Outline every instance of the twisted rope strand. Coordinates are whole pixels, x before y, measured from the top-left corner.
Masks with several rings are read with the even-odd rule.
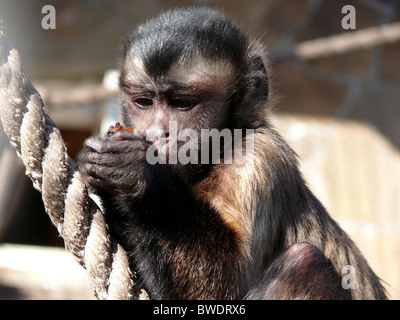
[[[44,106],[40,95],[25,75],[18,52],[8,44],[1,26],[0,33],[0,115],[4,130],[10,141],[26,168],[26,173],[31,179],[35,188],[41,192],[46,211],[59,233],[64,239],[66,248],[72,253],[74,257],[87,271],[91,288],[98,299],[138,299],[148,298],[146,292],[135,286],[126,253],[122,247],[111,237],[103,215],[99,208],[89,196],[88,192],[74,161],[68,157],[66,147],[59,130],[51,119],[44,111]]]

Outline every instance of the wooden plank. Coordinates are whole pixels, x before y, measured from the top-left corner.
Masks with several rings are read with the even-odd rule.
[[[86,271],[74,261],[73,256],[62,248],[32,246],[8,244],[0,245],[0,299],[95,299],[89,287]]]

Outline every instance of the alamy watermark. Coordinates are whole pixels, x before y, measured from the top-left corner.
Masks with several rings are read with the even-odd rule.
[[[350,5],[346,5],[342,7],[341,13],[346,15],[342,18],[341,25],[344,30],[352,29],[356,29],[356,10],[354,6]],[[46,5],[42,7],[41,13],[46,15],[42,19],[41,24],[42,28],[46,30],[51,29],[56,29],[56,10],[54,6],[50,5]]]
[[[146,153],[146,158],[149,164],[207,164],[217,164],[221,163],[228,164],[237,164],[241,165],[249,162],[254,157],[245,157],[254,152],[254,129],[224,129],[220,131],[216,129],[203,129],[199,132],[195,130],[188,128],[178,131],[178,123],[175,121],[170,121],[168,131],[168,138],[164,131],[160,130],[149,130],[146,134],[146,140],[152,142]]]
[[[350,265],[344,265],[342,269],[342,288],[346,290],[349,289],[355,289],[356,287],[356,268]]]
[[[346,15],[342,18],[341,25],[344,30],[352,29],[356,29],[356,10],[354,6],[350,5],[345,5],[344,7],[343,5],[341,12]]]
[[[56,10],[54,6],[50,5],[46,5],[42,7],[41,13],[46,15],[42,18],[41,24],[42,28],[46,30],[51,29],[56,29]]]

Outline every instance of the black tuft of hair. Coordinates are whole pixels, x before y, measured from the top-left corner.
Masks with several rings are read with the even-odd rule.
[[[167,72],[174,63],[180,62],[184,62],[197,54],[202,54],[206,58],[217,58],[226,59],[233,63],[234,66],[241,66],[248,46],[246,35],[241,31],[237,24],[220,11],[208,8],[188,8],[184,9],[177,9],[169,11],[153,19],[138,27],[129,37],[125,49],[125,55],[133,47],[135,52],[142,60],[148,73],[154,77],[160,76]]]

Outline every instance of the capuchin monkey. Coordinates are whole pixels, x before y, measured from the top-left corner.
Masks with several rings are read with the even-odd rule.
[[[329,215],[306,185],[299,171],[295,153],[268,122],[269,90],[267,65],[264,53],[256,41],[250,40],[235,23],[218,10],[193,8],[169,11],[137,28],[124,43],[120,66],[121,116],[124,125],[133,127],[133,133],[125,131],[109,132],[102,137],[92,137],[86,140],[78,158],[79,168],[86,185],[101,198],[105,216],[112,233],[126,250],[132,270],[136,272],[138,283],[146,289],[152,299],[386,299],[385,289],[354,243]],[[203,135],[204,131],[209,132],[240,132],[240,142],[224,143],[216,155],[211,152],[212,135]],[[235,154],[230,162],[225,157],[230,151]]]

